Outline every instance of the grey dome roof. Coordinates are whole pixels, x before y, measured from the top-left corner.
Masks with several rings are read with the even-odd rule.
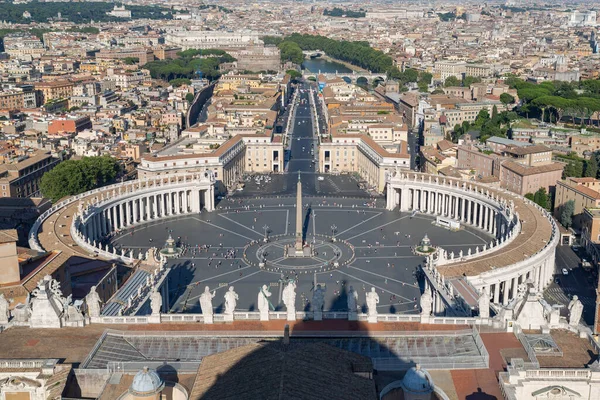
[[[422,369],[418,365],[415,367],[413,367],[408,370],[402,381],[403,390],[417,394],[415,393],[429,393],[433,392],[434,388],[433,382],[431,376],[426,370]]]
[[[135,376],[130,387],[130,392],[139,395],[148,395],[156,393],[162,390],[164,386],[164,384],[159,376],[155,370],[144,367],[144,369],[138,372]]]

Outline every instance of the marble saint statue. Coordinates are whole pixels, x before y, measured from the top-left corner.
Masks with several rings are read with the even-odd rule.
[[[295,290],[296,288],[296,284],[294,281],[290,281],[286,286],[283,291],[282,295],[282,299],[285,305],[288,312],[295,312],[295,302],[296,294]]]
[[[228,290],[225,294],[224,296],[225,302],[225,309],[224,313],[227,314],[231,315],[234,313],[237,303],[237,301],[239,298],[238,294],[234,291],[234,287],[230,286]]]
[[[209,288],[210,287],[206,286],[204,291],[201,295],[199,300],[201,308],[202,314],[212,316],[213,314],[212,299],[216,296],[215,292],[211,293]]]
[[[96,290],[96,286],[92,286],[89,293],[86,295],[85,299],[87,310],[87,317],[99,317],[101,310],[101,306],[100,308],[102,302]]]
[[[154,315],[159,315],[161,312],[163,301],[162,296],[158,290],[154,290],[151,296],[151,314]]]
[[[574,326],[578,326],[582,316],[583,309],[583,305],[579,299],[577,295],[574,295],[568,306],[569,314],[569,325]]]
[[[366,299],[367,309],[368,316],[377,316],[377,305],[379,302],[379,297],[374,287],[372,287],[370,293],[369,291],[366,295]]]
[[[258,294],[258,299],[257,303],[258,305],[258,309],[261,314],[265,314],[265,312],[268,316],[269,310],[269,300],[268,298],[272,295],[267,285],[263,285]]]
[[[321,286],[319,283],[313,293],[312,304],[312,308],[314,312],[321,312],[323,309],[324,303],[325,291]]]
[[[3,293],[0,293],[0,324],[3,324],[8,323],[9,319],[9,303],[6,299]]]
[[[430,316],[432,311],[432,306],[433,300],[431,290],[428,285],[422,295],[421,294],[420,300],[421,312],[421,316]]]
[[[479,314],[480,318],[486,319],[489,318],[490,314],[490,295],[488,287],[484,287],[481,295],[478,300],[478,302]]]

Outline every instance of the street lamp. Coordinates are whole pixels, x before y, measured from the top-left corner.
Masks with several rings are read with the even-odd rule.
[[[266,223],[263,227],[264,233],[264,242],[267,242],[268,240],[268,234],[269,226],[267,226]]]
[[[336,235],[337,230],[337,226],[334,224],[330,226],[332,233],[332,241],[335,242],[336,240],[335,233]]]

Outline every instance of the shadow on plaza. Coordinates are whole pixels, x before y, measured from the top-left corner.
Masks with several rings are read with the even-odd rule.
[[[189,259],[172,266],[172,271],[168,274],[169,296],[169,304],[177,305],[178,306],[174,311],[179,312],[196,313],[200,312],[199,302],[190,300],[187,298],[193,296],[193,293],[198,291],[192,286],[189,285],[194,281],[195,271],[195,267]],[[180,302],[185,302],[181,306]]]

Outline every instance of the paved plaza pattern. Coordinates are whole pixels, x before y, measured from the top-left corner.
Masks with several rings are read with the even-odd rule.
[[[263,284],[269,285],[272,293],[271,302],[274,310],[283,310],[282,286],[291,279],[297,282],[296,308],[310,312],[313,289],[320,284],[326,291],[324,311],[347,311],[347,294],[351,286],[358,292],[360,305],[365,309],[365,293],[375,286],[380,299],[378,311],[382,313],[418,313],[418,302],[421,291],[418,281],[419,265],[424,261],[423,257],[413,254],[412,249],[427,234],[433,245],[456,252],[484,244],[492,240],[488,235],[471,227],[464,227],[458,231],[452,231],[433,225],[434,217],[421,214],[412,214],[386,210],[382,199],[357,199],[325,197],[304,197],[303,202],[303,232],[307,243],[315,241],[315,256],[310,258],[290,259],[283,257],[282,245],[287,239],[293,242],[296,210],[294,197],[274,197],[268,198],[230,198],[222,200],[215,211],[167,219],[142,225],[122,232],[113,239],[112,244],[119,248],[144,252],[151,247],[161,248],[170,233],[185,250],[181,257],[169,260],[170,312],[200,313],[199,296],[206,286],[216,295],[212,302],[216,313],[223,312],[224,303],[223,295],[231,285],[239,295],[237,311],[257,310],[256,302],[259,289]],[[339,266],[334,267],[330,261],[335,258],[334,251],[339,251]],[[266,266],[259,266],[258,261],[264,253]],[[269,239],[269,243],[264,243],[265,232]],[[331,241],[334,233],[336,241]]]

